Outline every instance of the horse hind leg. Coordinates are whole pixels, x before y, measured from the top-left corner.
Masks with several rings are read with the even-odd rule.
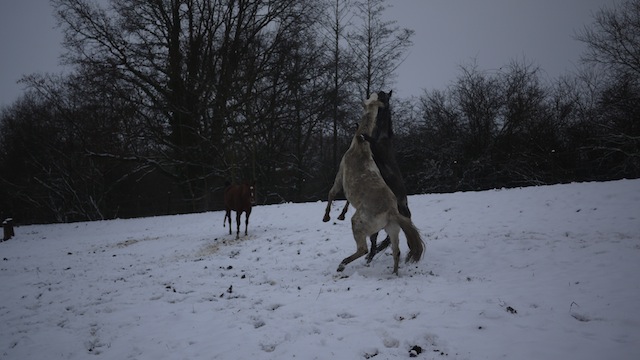
[[[237,230],[236,239],[239,239],[240,228],[241,218],[241,211],[236,211],[236,218]]]
[[[398,197],[398,209],[400,213],[406,217],[411,218],[411,213],[408,207],[407,199],[406,196],[404,197]],[[379,253],[386,249],[390,244],[390,237],[388,236],[377,246],[376,253]]]
[[[233,234],[232,233],[232,223],[231,214],[231,210],[226,210],[226,212],[225,217],[223,221],[223,225],[226,226],[226,222],[228,218],[229,226],[229,235]]]
[[[251,210],[248,210],[245,214],[245,236],[249,235],[248,234],[248,227],[249,219],[251,212]]]
[[[367,246],[366,237],[367,235],[365,231],[361,221],[354,215],[352,218],[352,229],[355,242],[357,247],[356,252],[342,260],[337,270],[339,272],[343,271],[346,265],[355,260],[367,254],[368,249]]]
[[[357,248],[356,252],[342,260],[337,270],[338,272],[342,272],[346,265],[359,258],[367,254],[367,250],[366,237],[365,235],[361,235],[354,237],[356,242]]]
[[[369,253],[367,256],[367,264],[368,264],[372,261],[374,257],[377,253],[377,247],[376,247],[378,232],[377,232],[370,236],[371,246]]]
[[[376,242],[372,241],[372,248],[369,253],[367,260],[368,263],[372,261],[375,256],[379,253],[383,252],[391,243],[391,240],[389,235],[387,234],[386,238],[380,243],[376,246]]]
[[[400,228],[399,224],[394,222],[389,224],[385,227],[385,231],[386,231],[390,240],[391,245],[392,249],[394,263],[393,272],[394,274],[398,275],[398,271],[400,255],[399,244],[399,236]]]
[[[383,251],[389,246],[391,241],[389,236],[387,234],[387,236],[377,247],[375,253],[379,253]]]

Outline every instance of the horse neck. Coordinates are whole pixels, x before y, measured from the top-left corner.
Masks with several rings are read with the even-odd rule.
[[[373,137],[377,140],[383,138],[389,138],[393,137],[392,123],[391,118],[391,114],[390,110],[387,105],[386,107],[379,109],[377,114],[376,121],[375,135]]]
[[[365,134],[371,136],[374,130],[375,125],[379,107],[377,103],[373,103],[366,106],[365,110],[366,110],[362,117],[360,124],[356,133],[356,135],[360,135]]]
[[[240,194],[242,199],[249,199],[250,197],[250,190],[249,185],[245,184],[242,184],[240,190]]]

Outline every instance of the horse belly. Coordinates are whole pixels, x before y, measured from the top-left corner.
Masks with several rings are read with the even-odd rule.
[[[352,225],[356,228],[360,229],[364,232],[367,237],[373,234],[378,232],[386,227],[389,221],[388,213],[384,212],[375,214],[357,209],[353,216],[352,221]]]
[[[397,200],[395,196],[379,175],[377,176],[364,176],[360,177],[360,181],[344,186],[345,195],[355,209],[359,209],[373,215],[389,212],[388,211],[393,208],[397,208]]]

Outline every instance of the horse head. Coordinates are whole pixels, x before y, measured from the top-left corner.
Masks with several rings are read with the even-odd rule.
[[[251,204],[254,205],[256,204],[256,200],[255,191],[256,187],[255,185],[255,181],[250,182],[246,181],[243,184],[244,189],[242,190],[248,195],[244,195],[249,198]]]
[[[376,123],[376,119],[380,110],[380,109],[384,107],[384,103],[379,100],[378,93],[372,93],[368,99],[364,101],[364,107],[365,111],[362,117],[361,121],[358,125],[358,129],[355,135],[363,135],[370,136],[375,131]]]
[[[392,90],[387,93],[383,91],[378,91],[377,96],[378,100],[383,104],[378,111],[376,119],[376,125],[373,132],[372,137],[377,140],[384,138],[389,138],[393,137],[393,133],[392,126],[391,116],[390,99],[392,95]]]

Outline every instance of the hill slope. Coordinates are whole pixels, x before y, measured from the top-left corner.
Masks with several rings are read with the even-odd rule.
[[[640,358],[640,214],[640,179],[600,183],[590,183],[464,193],[413,196],[408,199],[415,221],[427,244],[426,255],[419,264],[402,264],[399,277],[391,274],[392,260],[388,250],[366,267],[363,259],[348,265],[342,277],[336,276],[337,263],[355,250],[349,221],[321,222],[325,203],[287,204],[255,207],[251,217],[248,236],[236,241],[222,225],[223,212],[126,220],[18,227],[15,238],[0,244],[0,324],[0,359],[86,359],[89,353],[105,359],[320,359],[407,358],[415,345],[422,350],[417,359],[567,359]],[[342,202],[337,202],[332,215],[335,220]],[[401,237],[401,251],[408,251]]]

